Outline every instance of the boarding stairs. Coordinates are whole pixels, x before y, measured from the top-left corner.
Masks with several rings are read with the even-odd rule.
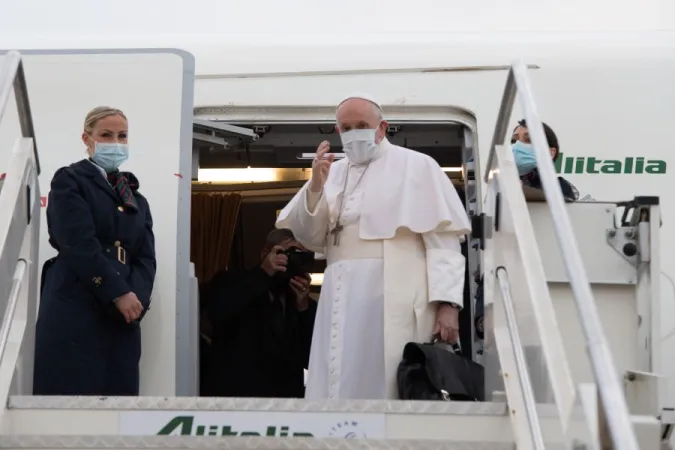
[[[0,194],[0,306],[3,310],[0,337],[0,449],[91,449],[202,448],[329,449],[402,448],[419,449],[610,449],[629,450],[662,448],[662,438],[669,438],[671,420],[661,404],[663,386],[656,374],[660,366],[659,329],[659,199],[645,196],[621,204],[594,202],[564,205],[540,122],[535,109],[524,64],[516,63],[510,68],[485,177],[465,176],[476,187],[482,184],[484,204],[475,209],[472,241],[482,252],[482,270],[485,275],[486,343],[482,361],[486,368],[486,391],[492,394],[489,402],[317,401],[264,399],[50,397],[31,397],[33,339],[38,295],[38,248],[40,224],[39,162],[21,57],[13,51],[0,58],[0,124],[5,113],[18,113],[17,137]],[[546,194],[523,191],[509,147],[503,145],[516,94],[529,125]]]

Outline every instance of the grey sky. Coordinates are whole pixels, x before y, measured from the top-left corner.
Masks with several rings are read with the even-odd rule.
[[[345,43],[376,39],[407,41],[424,38],[418,36],[413,39],[408,34],[431,33],[502,31],[547,31],[586,30],[590,31],[675,29],[675,3],[671,0],[488,0],[474,1],[448,0],[344,0],[337,2],[309,0],[117,0],[108,2],[97,0],[0,0],[0,36],[3,46],[42,47],[121,45],[126,46],[178,46],[192,40],[234,43],[307,42],[307,35],[312,34],[311,43]],[[380,34],[365,39],[364,34]]]

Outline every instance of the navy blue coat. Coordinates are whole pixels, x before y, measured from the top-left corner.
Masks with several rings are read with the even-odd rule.
[[[57,170],[52,180],[47,209],[47,219],[50,244],[60,253],[43,266],[42,291],[36,330],[33,395],[139,395],[139,362],[141,354],[140,323],[127,324],[112,301],[129,292],[135,293],[147,312],[156,272],[155,248],[151,214],[147,200],[138,191],[134,194],[139,211],[124,207],[121,200],[98,168],[87,159]]]

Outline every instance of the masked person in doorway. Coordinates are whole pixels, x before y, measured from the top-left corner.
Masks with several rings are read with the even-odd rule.
[[[529,131],[525,120],[521,120],[516,128],[514,129],[511,141],[515,160],[523,185],[529,187],[537,189],[542,189],[542,183],[537,169],[536,158],[532,144],[531,144]],[[552,159],[555,163],[560,153],[560,149],[558,139],[555,133],[547,124],[543,123],[544,132],[546,137]],[[558,177],[559,184],[565,201],[572,202],[578,200],[579,194],[578,190],[568,181],[562,177]]]
[[[283,398],[302,397],[304,393],[304,372],[308,362],[317,303],[309,295],[310,277],[308,273],[314,260],[314,254],[305,250],[295,239],[291,230],[281,229],[270,232],[261,255],[261,264],[243,274],[220,272],[204,285],[200,297],[206,305],[213,328],[208,380],[208,386],[202,389],[202,395],[225,397],[270,397]]]
[[[460,240],[469,230],[468,216],[452,183],[437,163],[427,155],[391,144],[386,137],[387,124],[380,105],[369,95],[353,95],[340,102],[336,112],[337,125],[346,158],[335,163],[327,141],[319,145],[313,162],[311,179],[280,213],[276,226],[291,229],[299,241],[308,248],[326,255],[327,265],[319,303],[309,366],[306,398],[389,399],[397,397],[396,372],[407,342],[430,342],[434,334],[444,341],[457,342],[459,333],[458,314],[464,299],[465,259],[461,252]]]
[[[85,395],[106,396],[139,395],[139,363],[141,352],[141,334],[139,322],[148,310],[156,272],[155,246],[149,202],[138,192],[139,181],[131,172],[119,172],[119,167],[128,158],[128,122],[122,111],[107,107],[96,107],[85,118],[82,140],[87,148],[88,158],[57,170],[52,179],[47,208],[47,223],[50,243],[59,254],[45,263],[42,274],[41,298],[36,328],[35,360],[33,389],[35,395]]]

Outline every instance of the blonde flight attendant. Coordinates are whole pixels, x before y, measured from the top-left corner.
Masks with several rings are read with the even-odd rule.
[[[40,304],[36,332],[34,395],[139,395],[139,363],[141,352],[141,332],[139,323],[149,308],[156,270],[155,247],[149,203],[138,191],[139,182],[131,172],[121,172],[118,167],[128,159],[128,121],[122,111],[107,107],[97,107],[86,116],[82,138],[89,157],[56,171],[51,183],[47,209],[47,220],[50,244],[58,251],[58,255],[44,264]]]

